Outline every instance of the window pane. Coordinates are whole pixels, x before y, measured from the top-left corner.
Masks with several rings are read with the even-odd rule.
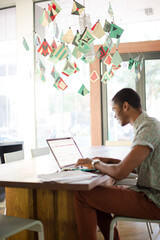
[[[68,59],[73,63],[75,61],[80,71],[74,73],[68,77],[61,73],[67,59],[60,61],[56,64],[48,60],[49,55],[45,57],[40,54],[37,51],[40,46],[39,44],[36,48],[36,70],[37,74],[36,79],[36,116],[37,138],[37,147],[44,146],[47,138],[63,137],[68,136],[73,136],[80,145],[90,144],[91,140],[90,131],[90,94],[83,96],[78,93],[78,91],[83,83],[89,91],[90,90],[89,69],[89,64],[84,63],[82,60],[72,57]],[[35,30],[40,37],[42,42],[45,38],[51,46],[54,37],[58,46],[60,43],[60,38],[61,32],[65,33],[69,29],[63,29],[62,26],[67,27],[63,24],[65,12],[61,11],[61,14],[58,14],[55,20],[50,23],[48,27],[44,27],[38,22],[45,8],[47,9],[49,1],[45,2],[35,3]],[[56,70],[60,75],[68,87],[64,91],[56,89],[53,85],[55,81],[51,74],[54,65]],[[41,80],[41,72],[39,66],[39,61],[41,61],[45,67],[44,77],[45,75],[45,81]],[[55,28],[55,23],[57,23],[59,28],[59,36],[56,38],[54,30]],[[74,45],[68,43],[68,46],[71,52],[73,51]],[[73,34],[77,34],[73,27]],[[70,19],[66,21],[73,22]],[[70,14],[72,18],[74,17]]]
[[[134,89],[135,89],[135,81],[134,76],[132,72],[128,70],[128,62],[124,62],[121,64],[121,68],[119,68],[116,72],[115,70],[115,75],[107,84],[108,105],[108,140],[112,141],[123,140],[131,140],[131,139],[133,135],[132,128],[129,124],[123,127],[120,126],[120,125],[114,117],[114,112],[112,111],[111,100],[116,93],[121,89],[127,87]]]
[[[15,41],[16,35],[16,11],[15,7],[13,8],[0,10],[0,67],[0,142],[11,140],[17,140],[19,135],[18,126],[18,105],[19,101],[17,91],[18,87],[16,75],[16,39]]]
[[[160,120],[160,110],[159,106],[160,100],[160,60],[146,60],[145,63],[145,70],[146,88],[146,105],[147,113],[151,116],[156,118]]]

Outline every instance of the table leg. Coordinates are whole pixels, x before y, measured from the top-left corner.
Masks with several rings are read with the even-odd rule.
[[[11,188],[6,188],[6,199],[7,215],[36,219],[38,219],[42,221],[44,227],[45,239],[48,240],[74,240],[78,239],[77,234],[77,228],[75,218],[74,208],[73,201],[73,197],[74,191],[60,191],[44,190],[40,189],[36,190],[29,189]],[[9,238],[11,240],[16,240],[20,239],[27,240],[32,240],[37,239],[35,233],[28,231],[23,231],[23,232],[15,235]]]
[[[74,208],[73,201],[73,196],[74,192],[72,191],[57,191],[41,190],[37,190],[37,219],[41,220],[43,222],[45,235],[45,239],[50,240],[73,240],[78,239],[77,232],[77,228],[75,218]]]
[[[34,219],[33,198],[33,191],[32,189],[14,188],[7,188],[5,189],[6,195],[6,214],[10,216],[14,216],[28,218]],[[13,240],[17,240],[21,239],[26,240],[34,240],[35,233],[30,231],[24,231],[6,239]]]

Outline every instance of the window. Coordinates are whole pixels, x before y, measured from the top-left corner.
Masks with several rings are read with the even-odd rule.
[[[122,59],[124,60],[122,64],[120,69],[115,72],[115,75],[106,85],[102,83],[102,95],[103,93],[102,102],[104,106],[107,101],[107,105],[103,111],[103,144],[106,140],[113,141],[124,141],[122,140],[128,141],[132,140],[133,136],[133,131],[132,127],[128,124],[122,128],[118,123],[116,119],[114,119],[114,114],[112,110],[110,101],[117,91],[125,87],[129,87],[135,89],[139,94],[141,98],[142,108],[147,111],[148,115],[160,119],[160,113],[159,108],[157,108],[158,104],[160,100],[160,80],[159,82],[160,76],[160,56],[159,52],[151,52],[145,53],[141,52],[140,54],[138,53],[121,54]],[[140,55],[144,57],[144,66],[142,70],[140,79],[138,80],[134,77],[134,72],[128,70],[128,62],[130,57],[134,58]],[[104,72],[104,65],[102,68]]]
[[[37,147],[44,146],[47,138],[55,138],[69,136],[73,136],[80,145],[90,144],[91,140],[90,127],[90,95],[83,96],[78,93],[78,91],[83,83],[89,91],[90,88],[89,71],[89,64],[85,64],[82,60],[78,60],[72,56],[71,62],[75,61],[80,71],[68,77],[62,74],[62,70],[65,63],[66,59],[65,59],[55,64],[47,59],[49,58],[43,56],[37,52],[39,46],[36,46],[35,50],[36,74],[35,92],[36,96],[36,129]],[[63,29],[62,25],[66,27],[63,21],[67,18],[63,15],[67,13],[62,11],[61,18],[56,17],[59,29],[59,37],[56,38],[54,31],[54,28],[56,23],[56,19],[50,23],[48,27],[43,27],[39,22],[39,20],[42,15],[44,8],[48,8],[48,1],[46,2],[35,3],[35,31],[40,37],[42,42],[45,38],[51,46],[54,37],[58,46],[60,43],[60,35],[63,30],[64,34],[68,29]],[[51,74],[54,65],[56,69],[68,86],[66,90],[58,90],[53,86],[55,81]],[[40,60],[45,67],[44,78],[41,78],[40,73],[39,64]],[[73,50],[71,44],[69,46],[71,53]],[[68,22],[73,16],[69,13],[69,17]],[[72,30],[75,34],[77,32],[72,29]],[[71,23],[74,21],[71,19]]]
[[[149,115],[156,118],[160,120],[160,108],[157,106],[159,106],[160,98],[160,59],[156,59],[152,60],[146,60],[145,63],[145,70],[146,88],[146,109]]]
[[[17,140],[19,136],[18,125],[18,101],[17,90],[18,84],[17,86],[16,69],[16,7],[11,7],[13,8],[1,9],[0,10],[0,66],[0,142],[11,140]]]

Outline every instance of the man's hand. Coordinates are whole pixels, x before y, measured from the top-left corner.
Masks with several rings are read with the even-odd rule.
[[[84,158],[86,159],[78,159],[78,160],[75,166],[80,166],[81,165],[88,168],[88,169],[92,169],[92,164],[91,163],[93,159],[89,158]]]

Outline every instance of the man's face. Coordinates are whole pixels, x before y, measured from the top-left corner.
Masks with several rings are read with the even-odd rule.
[[[114,116],[117,120],[121,126],[124,126],[130,122],[126,120],[128,119],[127,116],[127,115],[125,111],[123,105],[121,108],[117,103],[116,105],[113,101],[112,103],[112,110],[113,110],[115,114]]]

